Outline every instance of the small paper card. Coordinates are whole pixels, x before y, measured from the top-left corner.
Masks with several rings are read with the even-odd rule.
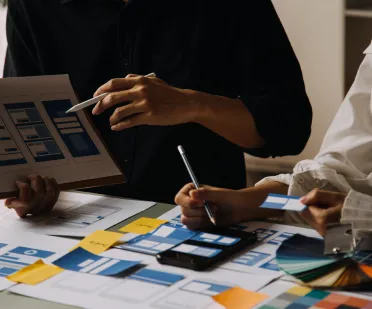
[[[264,202],[260,207],[261,208],[265,208],[282,210],[295,211],[300,212],[306,209],[308,207],[299,201],[300,197],[283,195],[279,194],[269,194],[267,198]]]

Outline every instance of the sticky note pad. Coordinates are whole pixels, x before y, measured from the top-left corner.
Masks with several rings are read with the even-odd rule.
[[[264,202],[260,207],[261,208],[268,208],[272,209],[285,210],[301,212],[308,207],[299,201],[300,197],[291,196],[276,194],[269,194],[265,201]]]
[[[114,232],[99,230],[91,234],[86,237],[75,247],[73,249],[80,247],[90,252],[95,254],[99,254],[105,251],[115,244],[115,243],[119,241],[122,236],[123,238],[123,234]]]
[[[15,273],[6,278],[10,280],[18,283],[22,283],[31,285],[35,285],[44,281],[58,274],[64,270],[58,267],[58,266],[46,264],[40,259],[33,264],[27,266]]]
[[[163,220],[143,217],[125,226],[118,231],[125,232],[139,234],[143,235],[148,233],[155,229],[161,225],[167,222],[167,220]]]
[[[109,276],[116,275],[129,269],[141,263],[138,261],[132,261],[122,260],[106,257],[101,256],[91,253],[84,249],[80,247],[70,252],[53,262],[53,264],[57,266],[67,270],[98,275]]]
[[[253,307],[268,298],[268,295],[256,292],[249,291],[238,287],[234,287],[212,297],[212,298],[227,309],[248,309]]]

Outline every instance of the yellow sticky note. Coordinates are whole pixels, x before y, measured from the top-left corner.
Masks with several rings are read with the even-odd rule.
[[[64,270],[54,265],[45,264],[42,260],[38,260],[33,264],[27,266],[17,272],[13,274],[8,276],[7,279],[15,282],[27,284],[31,285],[35,285],[44,281],[58,274]]]
[[[122,236],[123,238],[123,234],[119,233],[101,230],[98,230],[84,238],[79,244],[72,249],[73,250],[77,248],[78,247],[80,247],[90,252],[95,254],[99,254],[105,251],[115,244]]]
[[[234,287],[232,288],[212,297],[216,301],[227,309],[247,309],[251,308],[255,306],[267,298],[269,296],[264,294],[246,290],[239,287]]]
[[[167,220],[162,220],[150,218],[143,217],[125,226],[118,231],[125,232],[139,234],[147,234],[161,225],[167,222]]]

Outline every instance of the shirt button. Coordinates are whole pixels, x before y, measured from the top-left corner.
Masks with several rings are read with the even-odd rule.
[[[122,58],[121,61],[120,61],[123,66],[127,66],[129,63],[128,59],[126,58]]]
[[[301,176],[298,180],[299,185],[300,184],[303,184],[304,182],[304,180]]]

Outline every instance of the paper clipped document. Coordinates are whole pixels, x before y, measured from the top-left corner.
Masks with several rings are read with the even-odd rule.
[[[10,230],[0,228],[0,291],[8,288],[15,284],[15,283],[5,278],[15,273],[19,270],[41,259],[44,261],[50,261],[64,254],[75,245],[78,241],[69,239],[65,239],[54,237],[34,234],[29,232],[26,233],[15,230],[9,231]]]
[[[147,209],[156,203],[114,198],[93,194],[73,192],[62,192],[54,210],[50,213],[39,216],[30,216],[22,219],[17,216],[14,210],[8,209],[3,205],[4,201],[0,201],[0,227],[7,228],[18,231],[28,231],[41,234],[64,236],[84,237],[98,230],[104,230],[127,219],[132,216]]]
[[[121,250],[111,249],[100,255],[111,258],[140,261],[146,266],[124,278],[117,278],[69,271],[67,270],[35,286],[22,284],[12,287],[11,292],[55,302],[92,309],[101,308],[119,309],[126,308],[141,309],[145,308],[174,309],[212,309],[221,307],[211,297],[233,287],[238,286],[251,291],[257,291],[272,281],[274,277],[235,272],[221,269],[201,273],[169,266],[158,264],[152,256]]]
[[[78,102],[67,75],[13,78],[0,79],[0,197],[4,198],[14,195],[16,190],[15,181],[20,180],[31,174],[38,174],[55,178],[63,190],[97,186],[125,182],[125,177],[115,163],[96,133],[83,111],[69,114],[64,113]]]

